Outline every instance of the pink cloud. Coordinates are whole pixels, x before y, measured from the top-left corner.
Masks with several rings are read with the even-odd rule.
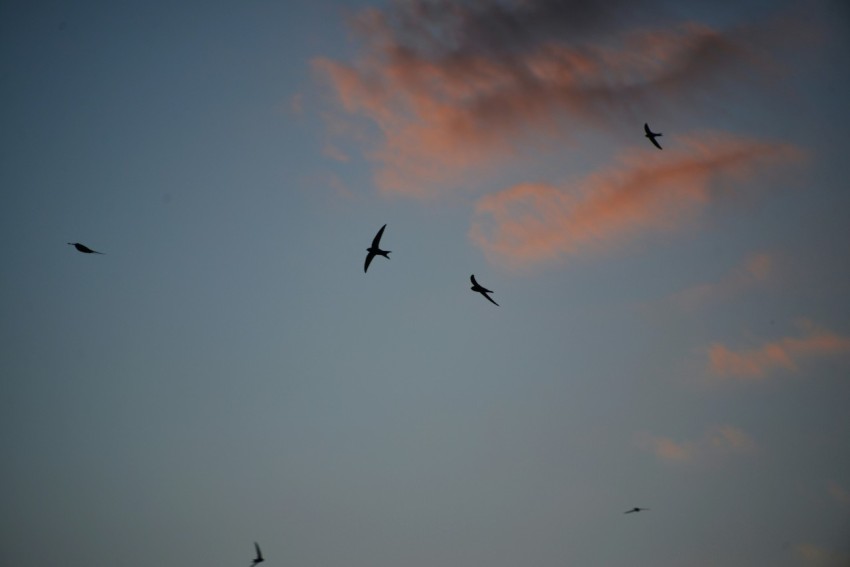
[[[756,445],[751,437],[738,428],[728,425],[713,427],[700,439],[689,441],[677,441],[667,437],[660,437],[642,433],[638,437],[638,446],[649,450],[661,460],[672,464],[683,464],[736,453],[741,454],[754,452]]]
[[[803,561],[805,565],[813,567],[847,567],[850,563],[850,555],[812,544],[800,544],[795,547],[795,554]]]
[[[719,343],[712,344],[708,351],[710,370],[715,376],[754,380],[762,379],[775,370],[797,371],[800,359],[838,355],[850,352],[850,337],[843,337],[827,330],[816,328],[807,324],[803,338],[788,337],[765,343],[758,348],[746,350],[734,351]]]
[[[793,146],[716,134],[681,139],[661,157],[655,149],[633,151],[621,157],[619,164],[577,182],[558,186],[549,184],[521,184],[482,198],[477,202],[470,235],[492,261],[514,267],[521,267],[537,263],[558,261],[583,252],[626,240],[641,232],[673,229],[689,222],[695,214],[707,206],[733,179],[739,188],[742,182],[781,165],[802,160],[803,153]],[[763,274],[770,268],[763,258],[747,269],[752,273]]]
[[[696,309],[710,302],[727,298],[759,284],[766,282],[775,272],[776,259],[773,255],[765,253],[758,253],[747,258],[741,263],[716,281],[698,284],[680,291],[664,299],[662,303],[686,310]]]
[[[835,501],[843,505],[850,506],[850,492],[837,482],[835,481],[831,481],[827,484],[827,488],[830,495]]]
[[[648,443],[654,453],[661,459],[670,462],[685,462],[689,461],[695,456],[696,452],[691,444],[684,442],[677,442],[671,439],[662,437],[648,439]]]
[[[700,24],[688,22],[657,29],[626,29],[619,15],[635,8],[631,3],[554,2],[550,0],[527,0],[514,3],[403,2],[384,10],[366,10],[354,23],[362,48],[354,62],[343,63],[322,57],[312,61],[315,70],[330,86],[345,115],[362,117],[379,128],[379,139],[365,153],[376,165],[375,182],[381,190],[422,197],[438,194],[526,154],[530,140],[536,140],[535,151],[547,140],[562,139],[577,123],[601,127],[632,118],[634,110],[673,105],[727,81],[739,86],[769,71],[768,46],[787,40],[788,36],[749,29],[719,31]]]

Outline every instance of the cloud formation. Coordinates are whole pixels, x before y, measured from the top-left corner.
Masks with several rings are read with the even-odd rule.
[[[693,441],[677,441],[667,437],[659,437],[644,433],[638,435],[638,446],[650,451],[663,461],[676,464],[682,464],[730,454],[744,454],[753,452],[756,448],[756,444],[751,437],[738,428],[728,425],[713,427],[700,439]]]
[[[841,336],[825,329],[818,328],[810,323],[804,323],[804,337],[787,337],[762,344],[759,348],[734,351],[720,343],[715,343],[708,349],[709,369],[715,376],[726,378],[735,378],[745,380],[759,380],[776,370],[796,371],[801,360],[807,358],[816,358],[850,353],[850,337]]]
[[[765,253],[759,253],[750,256],[729,272],[716,281],[699,284],[689,287],[674,294],[665,299],[664,303],[688,311],[697,309],[708,303],[732,296],[756,285],[765,282],[774,274],[776,261],[773,255]]]
[[[313,68],[328,82],[345,115],[361,117],[377,127],[381,136],[367,156],[376,163],[376,183],[381,190],[422,197],[448,190],[496,165],[522,155],[531,140],[538,151],[544,140],[562,139],[577,126],[609,127],[625,118],[633,124],[635,114],[681,104],[716,88],[750,83],[754,77],[772,73],[771,47],[788,40],[788,35],[766,27],[717,30],[695,22],[669,22],[651,2],[560,0],[520,0],[471,2],[410,0],[393,4],[385,10],[370,9],[358,15],[354,26],[361,43],[360,55],[351,63],[317,57]]]
[[[850,566],[850,555],[812,544],[800,544],[795,547],[795,553],[798,558],[802,560],[804,565],[815,567],[846,567]]]
[[[850,506],[850,493],[842,485],[835,481],[830,481],[827,486],[828,491],[831,497],[838,503],[846,506]]]
[[[524,183],[481,198],[477,203],[470,236],[494,262],[514,267],[565,259],[589,249],[624,241],[639,232],[669,230],[685,223],[727,189],[747,187],[741,183],[782,165],[800,161],[804,155],[799,149],[787,144],[759,141],[719,134],[704,134],[677,140],[675,147],[662,153],[654,149],[636,150],[621,157],[618,164],[573,183],[561,185]],[[770,268],[759,259],[751,268],[753,274],[761,274]]]

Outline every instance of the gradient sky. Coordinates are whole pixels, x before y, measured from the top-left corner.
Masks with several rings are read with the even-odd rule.
[[[0,1],[0,233],[5,246],[0,303],[0,565],[248,566],[258,540],[271,567],[850,566],[850,248],[847,137],[850,132],[850,10],[843,1],[500,0],[373,3],[354,1],[35,2]],[[363,274],[364,251],[385,222],[384,248],[393,251]],[[473,272],[501,307],[468,290]],[[643,122],[663,133],[659,152],[643,136]],[[82,255],[66,244],[77,240],[107,255]]]

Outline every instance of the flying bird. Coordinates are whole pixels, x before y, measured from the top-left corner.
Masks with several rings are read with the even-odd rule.
[[[84,245],[80,243],[67,243],[70,245],[74,246],[79,252],[89,254],[104,254],[104,253],[93,250]]]
[[[644,127],[645,131],[645,136],[653,143],[651,144],[655,145],[660,151],[662,148],[656,140],[655,138],[664,134],[659,133],[655,133],[651,131],[647,123],[646,122]]]
[[[492,291],[483,287],[479,285],[473,274],[470,278],[473,285],[470,289],[473,291],[480,293],[489,301],[495,305],[500,305],[494,301],[487,293],[493,293]]]
[[[643,511],[647,511],[650,509],[646,508],[636,507],[632,509],[625,512],[623,513],[626,514],[633,513]]]
[[[256,556],[251,565],[251,567],[253,567],[259,563],[263,562],[264,558],[260,549],[259,545],[255,541],[256,555]]]
[[[383,250],[379,247],[381,238],[387,225],[384,224],[373,239],[371,246],[367,249],[368,253],[364,265],[364,273],[366,273],[370,264],[375,256],[379,255],[389,258],[390,251]]]

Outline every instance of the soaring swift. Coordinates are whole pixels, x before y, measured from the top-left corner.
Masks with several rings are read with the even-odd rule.
[[[662,148],[656,140],[655,138],[664,135],[661,133],[655,133],[651,131],[647,123],[646,122],[644,127],[645,131],[645,136],[653,143],[651,144],[655,145],[660,151]]]
[[[483,287],[479,285],[474,276],[475,275],[471,275],[471,281],[473,285],[470,289],[473,291],[480,293],[488,300],[495,305],[499,305],[487,294],[494,293],[490,290]]]
[[[264,558],[261,552],[259,545],[255,542],[256,554],[256,556],[251,565],[251,567],[253,567],[259,563],[263,562]]]
[[[380,255],[389,259],[389,253],[392,251],[381,250],[379,246],[382,235],[387,225],[384,224],[373,239],[371,246],[367,249],[368,253],[364,265],[364,273],[366,273],[370,264],[375,256]]]
[[[70,245],[74,246],[79,252],[89,254],[105,254],[101,252],[95,251],[80,243],[67,243]]]
[[[650,509],[646,508],[636,507],[632,509],[625,512],[623,513],[625,514],[634,513],[642,511],[647,511]]]

